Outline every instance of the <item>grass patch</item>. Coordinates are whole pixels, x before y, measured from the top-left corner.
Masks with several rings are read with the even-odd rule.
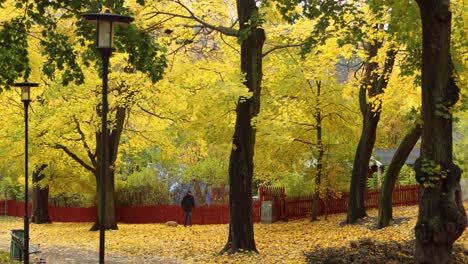
[[[10,260],[9,256],[9,252],[4,251],[0,251],[0,264],[17,264],[21,262],[15,261]]]
[[[16,220],[14,219],[19,219],[18,217],[4,216],[0,216],[0,223],[3,222],[10,222]]]

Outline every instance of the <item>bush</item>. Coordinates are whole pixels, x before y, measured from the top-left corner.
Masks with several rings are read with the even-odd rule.
[[[380,189],[381,185],[380,181],[379,183],[379,178],[377,174],[378,173],[374,173],[371,178],[367,178],[367,187],[370,189]]]
[[[170,204],[171,200],[169,189],[167,184],[164,179],[159,178],[156,172],[151,169],[145,169],[144,171],[132,173],[125,181],[118,182],[118,186],[116,186],[115,199],[117,206],[126,206]]]
[[[0,199],[7,199],[24,200],[24,187],[17,182],[13,179],[9,177],[0,177]]]
[[[0,251],[0,263],[3,264],[10,264],[21,263],[16,261],[10,260],[9,255],[9,253],[5,251]]]
[[[398,177],[399,184],[404,186],[411,185],[416,185],[418,184],[416,180],[415,173],[414,169],[412,167],[405,165],[402,168]]]
[[[286,194],[289,196],[306,196],[312,194],[314,186],[314,183],[312,179],[308,178],[301,174],[297,173],[290,173],[286,172],[281,174],[278,181],[273,184],[274,187],[285,187]]]
[[[49,199],[49,204],[54,206],[61,207],[90,207],[94,205],[95,203],[94,198],[96,197],[83,194],[61,193],[59,193],[59,194],[51,196]]]

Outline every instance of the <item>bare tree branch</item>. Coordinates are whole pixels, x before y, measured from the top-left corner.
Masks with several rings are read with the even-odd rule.
[[[86,169],[94,174],[96,173],[96,169],[90,166],[65,146],[64,146],[60,144],[55,144],[53,147],[57,149],[61,149],[70,157],[77,162]]]
[[[223,34],[230,36],[234,36],[234,37],[238,35],[238,30],[229,27],[212,25],[204,21],[200,18],[198,17],[184,4],[181,1],[177,0],[176,3],[186,10],[189,15],[186,15],[173,13],[161,11],[155,11],[147,13],[146,15],[151,15],[147,18],[149,19],[155,17],[159,15],[164,15],[168,16],[181,18],[191,20],[193,20],[199,23],[204,27],[215,30]]]
[[[138,109],[140,109],[144,112],[152,116],[156,117],[160,119],[166,120],[170,120],[170,121],[174,122],[176,121],[172,118],[166,117],[156,113],[150,111],[146,109],[139,104],[136,105],[140,108]]]
[[[298,142],[309,145],[317,145],[317,144],[306,141],[300,139],[294,138],[293,140],[294,142]]]
[[[213,70],[214,69],[210,69],[201,67],[199,69],[208,71],[213,72],[219,75],[220,78],[223,83],[224,81],[224,79],[221,72]]]
[[[234,50],[239,54],[240,54],[240,51],[236,48],[229,44],[224,38],[222,34],[221,35],[220,37],[223,42],[229,47]]]
[[[318,127],[314,124],[306,123],[292,122],[297,125],[310,127],[314,128]]]
[[[80,138],[86,151],[88,156],[90,159],[94,167],[98,166],[97,165],[96,162],[96,157],[95,153],[92,152],[89,146],[86,141],[86,138],[82,130],[81,129],[79,122],[76,118],[77,117],[73,116],[73,119],[76,125],[76,128],[81,138]]]
[[[304,44],[301,43],[299,44],[289,44],[276,46],[262,54],[262,58],[265,57],[272,52],[276,50],[285,48],[294,47],[300,47]]]

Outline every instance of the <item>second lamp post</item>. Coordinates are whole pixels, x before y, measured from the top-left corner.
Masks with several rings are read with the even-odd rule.
[[[31,83],[26,81],[21,83],[15,83],[14,86],[21,88],[21,100],[24,105],[24,111],[25,133],[25,182],[24,205],[24,244],[23,251],[24,257],[23,259],[25,264],[29,264],[29,224],[28,201],[28,111],[29,105],[31,101],[30,92],[30,87],[37,87],[39,83]]]
[[[102,71],[102,99],[101,122],[101,144],[99,171],[100,203],[98,204],[99,210],[99,263],[104,263],[105,239],[106,222],[105,220],[106,200],[105,185],[109,166],[108,161],[109,157],[107,139],[107,114],[109,107],[107,100],[107,95],[108,91],[107,84],[107,79],[109,72],[109,59],[114,49],[113,45],[114,37],[114,25],[126,25],[133,21],[133,17],[124,16],[111,13],[107,11],[104,13],[92,13],[84,14],[83,18],[89,22],[97,25],[96,36],[96,46],[101,54],[103,70]]]

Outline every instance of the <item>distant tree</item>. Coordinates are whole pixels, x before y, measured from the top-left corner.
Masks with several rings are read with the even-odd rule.
[[[35,168],[33,172],[32,177],[33,183],[32,206],[32,211],[31,222],[38,224],[46,223],[50,223],[51,221],[48,211],[49,192],[49,188],[48,184],[45,184],[41,181],[45,179],[45,175],[43,172],[47,165],[43,164]]]

